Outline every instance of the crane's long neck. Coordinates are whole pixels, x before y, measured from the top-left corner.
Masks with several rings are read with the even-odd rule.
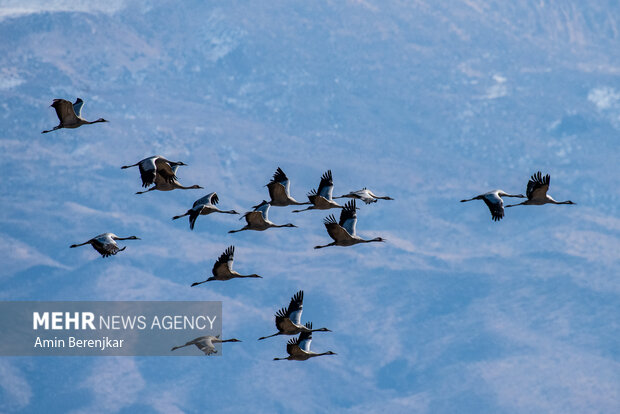
[[[330,352],[329,351],[325,352],[312,355],[314,356],[318,356],[329,355],[334,355]]]
[[[108,122],[108,121],[102,118],[100,118],[94,121],[84,121],[84,124],[91,124],[103,122]]]
[[[186,190],[191,189],[195,189],[198,187],[194,186],[191,186],[187,187],[182,185],[178,183],[173,182],[173,186],[178,189],[182,189]]]
[[[291,197],[289,197],[289,203],[292,205],[309,205],[313,203],[307,202],[299,202]]]
[[[242,278],[262,278],[262,276],[255,274],[245,275],[241,275],[239,274],[235,277]]]
[[[520,203],[509,205],[504,206],[506,207],[506,208],[515,206],[524,205],[528,204],[529,200],[527,200],[525,201]]]
[[[319,328],[317,329],[313,329],[307,330],[310,332],[329,332],[330,330],[326,328]]]
[[[272,223],[270,223],[270,227],[282,228],[283,227],[294,227],[296,226],[291,223],[290,223],[279,225]]]
[[[78,244],[74,244],[69,247],[72,248],[83,246],[91,243],[90,239],[89,241],[82,243]]]
[[[367,240],[363,240],[361,241],[365,243],[376,242],[380,242],[385,241],[380,237],[378,237],[373,239]]]

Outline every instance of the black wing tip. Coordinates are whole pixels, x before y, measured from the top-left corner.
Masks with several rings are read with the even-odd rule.
[[[537,172],[531,176],[531,180],[537,183],[546,184],[548,184],[550,180],[550,174],[547,174],[543,176],[541,171]]]
[[[337,224],[337,221],[334,215],[332,214],[328,216],[323,220],[323,221],[325,225],[332,224]]]
[[[273,175],[273,180],[271,181],[277,182],[288,179],[287,178],[287,177],[283,170],[278,166],[274,174]]]
[[[275,315],[276,317],[285,318],[287,317],[287,308],[284,308],[284,307],[276,311]]]
[[[286,343],[289,345],[297,345],[299,344],[299,340],[296,336],[295,338],[289,339],[290,340]]]

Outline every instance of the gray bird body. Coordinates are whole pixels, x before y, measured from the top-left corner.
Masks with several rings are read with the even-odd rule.
[[[218,343],[235,342],[242,342],[237,339],[232,339],[224,340],[220,339],[219,335],[215,336],[207,335],[209,336],[202,336],[194,339],[182,345],[171,348],[171,351],[188,346],[194,345],[208,356],[217,353],[217,350],[214,344]]]
[[[287,350],[288,356],[284,358],[274,358],[274,360],[287,360],[304,361],[314,357],[326,355],[336,355],[336,353],[329,351],[321,353],[317,353],[310,350],[310,345],[312,341],[312,322],[307,322],[305,326],[308,331],[301,332],[298,338],[290,339],[287,344]]]
[[[533,205],[556,204],[577,204],[569,200],[559,202],[555,200],[547,194],[550,183],[550,174],[543,176],[539,170],[537,173],[531,176],[526,189],[527,200],[521,203],[505,206],[510,207],[521,205]]]
[[[63,99],[54,99],[51,105],[55,110],[60,123],[57,126],[50,130],[45,130],[41,133],[46,133],[65,128],[72,129],[80,127],[80,126],[102,122],[108,122],[106,119],[100,118],[94,121],[88,121],[81,117],[81,110],[83,106],[83,99],[77,98],[76,102],[72,104],[70,101]]]
[[[525,198],[525,196],[521,194],[516,195],[510,194],[498,189],[474,197],[470,199],[461,200],[461,202],[467,202],[475,200],[480,200],[484,201],[488,208],[491,213],[493,221],[497,221],[501,220],[504,216],[504,205],[503,201],[501,197],[512,197]]]
[[[131,236],[123,238],[116,235],[112,233],[103,233],[83,243],[70,245],[70,248],[73,248],[89,244],[98,252],[105,258],[117,254],[117,253],[126,249],[126,247],[119,248],[115,240],[141,240],[135,236]]]
[[[280,225],[270,222],[267,215],[271,204],[264,200],[261,204],[255,206],[253,211],[245,213],[241,218],[246,220],[247,225],[240,229],[228,231],[230,233],[234,233],[247,230],[262,231],[272,228],[291,227],[297,227],[291,223]]]
[[[242,275],[233,270],[234,254],[234,246],[229,246],[219,257],[215,263],[212,270],[212,277],[200,282],[196,282],[191,285],[192,287],[211,281],[226,281],[235,278],[263,278],[256,274]]]
[[[383,238],[379,237],[372,239],[364,239],[356,235],[356,225],[357,221],[355,200],[350,200],[343,208],[340,215],[340,220],[337,222],[333,214],[324,219],[324,224],[329,235],[334,241],[326,245],[315,246],[315,249],[318,249],[331,246],[350,246],[362,243],[379,242],[385,241]]]

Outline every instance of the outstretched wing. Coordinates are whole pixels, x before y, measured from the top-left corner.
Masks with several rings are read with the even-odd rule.
[[[333,215],[330,215],[324,219],[324,224],[329,235],[334,241],[338,241],[348,239],[350,236],[345,229],[340,226]]]
[[[155,176],[155,181],[154,179],[155,184],[160,186],[164,186],[169,183],[168,179],[162,174],[157,173]],[[171,167],[172,172],[175,176],[176,178],[176,171],[177,171],[179,167],[178,165],[175,165]]]
[[[265,221],[268,220],[268,213],[270,206],[269,202],[263,201],[264,202],[257,206],[256,206],[254,210],[256,212],[260,212],[262,216]]]
[[[216,277],[220,275],[228,275],[232,269],[234,258],[234,246],[231,245],[222,253],[214,265],[212,270],[212,274]]]
[[[528,183],[526,193],[528,199],[538,199],[545,198],[547,192],[549,187],[550,181],[550,175],[548,174],[543,177],[541,172],[539,171],[532,176]]]
[[[195,201],[192,207],[194,208],[195,207],[202,204],[211,204],[216,205],[219,201],[219,199],[216,193],[217,192],[211,192],[205,196]]]
[[[153,156],[145,159],[139,162],[139,169],[143,185],[144,188],[148,187],[154,183],[156,176],[157,169],[155,162],[157,156]]]
[[[274,174],[272,179],[267,185],[271,199],[273,200],[280,199],[286,199],[290,194],[290,181],[286,175],[279,166]]]
[[[175,172],[177,170],[172,168],[168,161],[161,157],[156,157],[154,161],[156,168],[156,173],[162,177],[165,181],[171,183],[177,178]]]
[[[504,216],[504,207],[503,200],[495,193],[490,193],[492,194],[487,194],[482,198],[485,203],[491,212],[493,221],[497,221],[501,220]]]
[[[328,200],[332,200],[333,187],[334,187],[331,170],[329,170],[323,174],[319,185],[317,193],[322,197]]]
[[[205,337],[197,338],[195,341],[195,345],[206,355],[210,355],[218,352],[212,342],[212,338],[208,336]]]
[[[111,238],[106,236],[98,236],[92,240],[91,244],[95,250],[99,252],[103,257],[108,257],[116,254],[121,251],[125,249],[125,247],[119,248],[115,241]]]
[[[77,123],[78,119],[74,110],[72,102],[62,99],[54,99],[51,106],[55,109],[57,116],[59,119],[61,124],[65,125],[69,125]]]
[[[307,197],[309,201],[314,205],[317,198],[318,195],[316,190],[315,189],[311,189],[307,194]]]
[[[332,178],[332,170],[327,170],[321,178],[321,183],[319,184],[319,188],[318,192],[320,196],[328,200],[332,200],[332,194],[334,190],[334,181]]]
[[[281,168],[279,166],[274,174],[271,182],[275,182],[279,183],[284,186],[288,194],[289,190],[290,182],[288,178]]]
[[[291,321],[297,325],[299,325],[301,321],[301,317],[303,308],[303,290],[301,290],[292,297],[287,310],[286,315]]]
[[[298,344],[301,349],[306,352],[310,352],[310,346],[312,339],[312,332],[310,331],[308,332],[301,332],[298,339]],[[304,325],[309,329],[312,330],[312,322],[308,322]]]
[[[347,231],[351,236],[355,236],[355,231],[357,219],[356,214],[356,207],[355,200],[352,200],[346,203],[341,212],[340,216],[339,225]]]
[[[193,230],[195,226],[195,223],[203,208],[199,206],[198,208],[193,207],[190,211],[189,218],[190,230]]]
[[[81,98],[77,98],[75,102],[73,104],[73,108],[74,112],[77,117],[81,117],[81,110],[84,104],[84,102]]]
[[[287,353],[292,356],[300,356],[304,355],[304,351],[300,348],[299,343],[300,343],[299,338],[291,338],[287,343]]]

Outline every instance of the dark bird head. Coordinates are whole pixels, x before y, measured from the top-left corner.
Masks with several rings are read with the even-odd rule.
[[[202,189],[204,188],[198,185],[193,185],[189,188],[194,189]]]

